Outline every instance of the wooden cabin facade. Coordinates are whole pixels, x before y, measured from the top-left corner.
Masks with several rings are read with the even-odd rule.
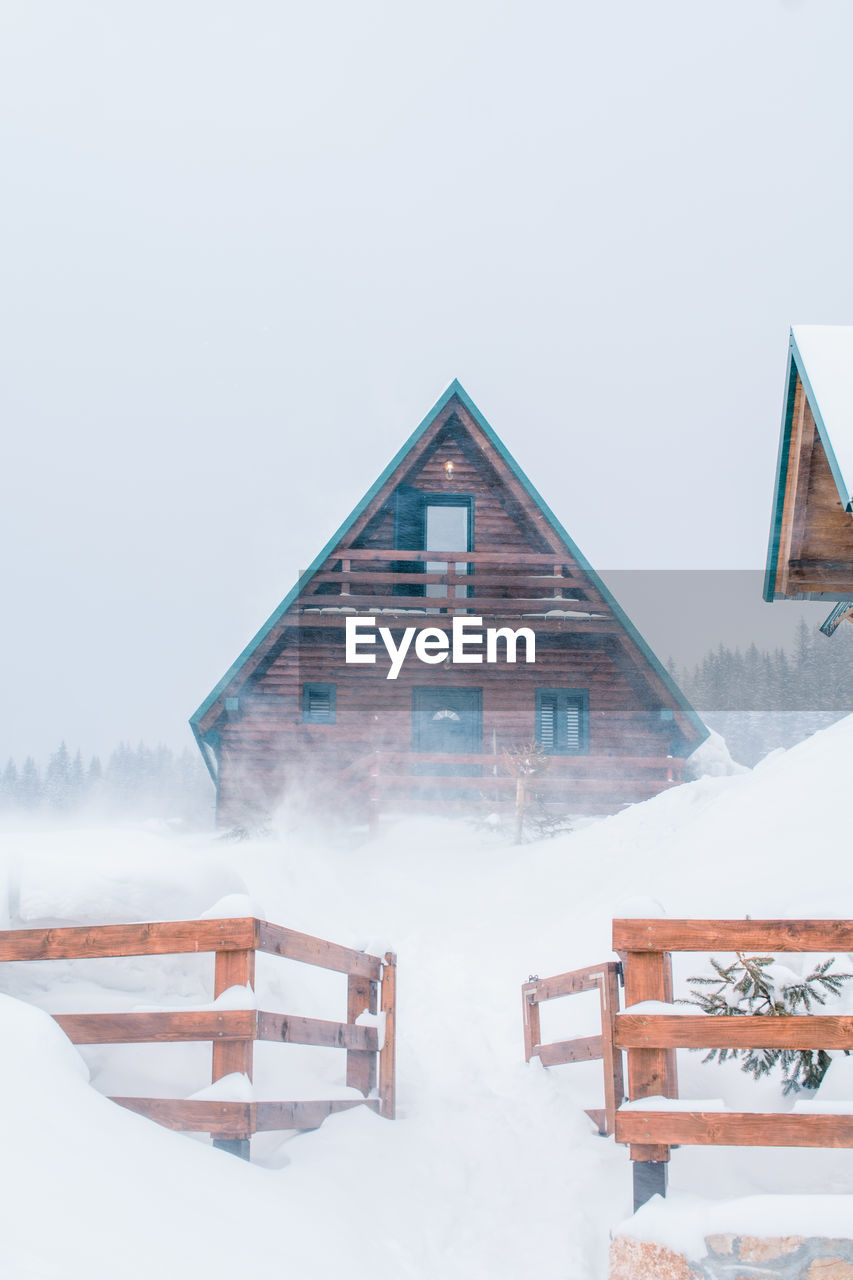
[[[794,326],[790,335],[782,425],[764,589],[764,600],[823,600],[839,602],[821,629],[830,635],[840,621],[853,614],[853,381],[853,326]]]
[[[536,740],[548,758],[535,783],[536,794],[566,812],[607,812],[657,793],[679,779],[680,762],[708,735],[704,725],[459,384],[453,383],[194,716],[190,724],[217,786],[217,815],[224,824],[255,820],[293,789],[340,810],[436,808],[514,803],[516,785],[507,755]],[[454,650],[453,627],[466,634]]]

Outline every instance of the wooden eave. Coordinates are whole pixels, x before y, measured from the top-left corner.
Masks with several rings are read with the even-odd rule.
[[[599,628],[617,636],[630,661],[643,673],[654,694],[673,710],[679,728],[692,750],[708,736],[708,729],[607,588],[458,381],[454,380],[361,500],[229,670],[189,721],[200,747],[220,717],[226,697],[239,692],[280,640],[286,628],[307,625],[299,614],[300,597],[311,580],[331,557],[345,555],[406,476],[416,469],[438,437],[454,416],[543,541],[543,555],[559,560],[568,554],[617,624]],[[576,623],[542,618],[535,622],[537,629],[566,633],[576,629],[595,631],[586,620]],[[403,616],[397,626],[418,625],[417,619]],[[319,622],[320,627],[344,626],[331,615],[329,622]],[[434,617],[419,624],[435,625]]]

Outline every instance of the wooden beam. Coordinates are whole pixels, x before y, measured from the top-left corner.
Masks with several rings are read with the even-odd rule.
[[[729,952],[743,951],[776,952],[853,952],[853,920],[696,920],[655,918],[651,919],[618,919],[613,922],[613,948],[615,952],[628,951],[706,951]],[[626,1004],[638,1003],[639,999],[628,999],[626,994]]]
[[[457,596],[452,590],[442,595],[378,595],[374,592],[344,596],[302,595],[299,608],[349,607],[366,616],[377,613],[377,621],[382,624],[382,609],[417,608],[431,610],[455,610],[462,616],[511,615],[515,618],[526,616],[535,611],[542,613],[555,609],[582,615],[596,612],[585,607],[585,603],[544,594],[521,596]],[[602,620],[611,620],[605,615]]]
[[[397,617],[381,614],[303,613],[289,612],[283,625],[296,628],[335,628],[344,631],[346,617],[366,616],[376,616],[378,625],[389,627],[392,631],[412,627],[417,630],[428,628],[451,629],[454,615],[448,613],[428,615],[401,612]],[[545,617],[544,602],[542,611],[511,615],[517,620],[522,618],[537,634],[546,632],[618,636],[622,630],[620,624],[611,618],[565,618]],[[483,612],[476,615],[490,619],[488,625],[502,617],[498,612]],[[470,606],[477,601],[455,601],[453,606],[470,612]],[[394,597],[388,597],[388,607],[392,609]]]
[[[596,1108],[591,1109],[585,1109],[585,1114],[591,1119],[598,1129],[601,1136],[607,1136],[613,1130],[608,1130],[607,1125],[608,1123],[606,1109]]]
[[[491,551],[445,550],[406,549],[352,548],[340,548],[329,556],[325,564],[339,560],[344,556],[354,564],[367,561],[386,562],[421,562],[434,561],[482,564],[492,564],[502,569],[517,566],[541,565],[543,572],[553,576],[553,566],[562,557],[566,564],[570,563],[569,551],[519,552],[499,548]]]
[[[187,1011],[77,1014],[54,1015],[54,1019],[74,1044],[115,1044],[245,1040],[257,1038],[258,1013],[254,1010]]]
[[[113,1102],[174,1130],[211,1133],[219,1138],[236,1139],[261,1131],[288,1130],[306,1130],[318,1128],[328,1116],[358,1106],[365,1106],[374,1111],[379,1109],[379,1100],[342,1099],[306,1101],[270,1101],[252,1102],[162,1099],[158,1098],[112,1097]]]
[[[271,1012],[260,1012],[259,1017],[259,1040],[339,1048],[359,1051],[373,1057],[378,1050],[378,1033],[373,1026],[356,1026],[352,1024]]]
[[[130,956],[238,951],[256,946],[258,921],[252,918],[227,918],[214,920],[143,923],[16,930],[0,932],[0,961],[21,961],[57,959],[98,958]]]
[[[242,1138],[253,1131],[252,1109],[255,1104],[233,1101],[182,1100],[136,1097],[113,1097],[111,1101],[174,1130],[211,1133],[224,1138]]]
[[[534,1046],[534,1051],[544,1066],[550,1066],[601,1059],[603,1055],[602,1050],[602,1037],[599,1035]]]
[[[394,1120],[396,1112],[396,954],[390,952],[385,954],[381,978],[381,1010],[385,1015],[385,1029],[384,1042],[380,1052],[379,1067],[379,1085],[380,1115]]]
[[[570,574],[534,574],[529,566],[515,566],[503,560],[500,572],[481,572],[475,568],[473,573],[452,568],[442,571],[405,572],[367,567],[346,572],[332,571],[318,571],[312,577],[311,584],[325,582],[348,584],[356,582],[367,584],[442,584],[475,587],[486,585],[515,589],[528,586],[538,589],[577,590],[576,579]],[[458,563],[449,558],[450,553],[429,552],[432,562]],[[383,552],[386,559],[398,553]],[[470,553],[465,553],[464,560],[468,559]]]
[[[808,1015],[787,1017],[763,1016],[651,1015],[624,1013],[616,1017],[615,1044],[621,1048],[675,1047],[708,1049],[717,1048],[771,1048],[840,1050],[853,1048],[853,1016]]]
[[[616,1141],[624,1143],[747,1146],[771,1146],[844,1148],[853,1147],[853,1115],[805,1114],[777,1112],[757,1113],[622,1110],[616,1114]]]
[[[372,775],[368,781],[376,789],[397,790],[470,789],[484,791],[515,789],[516,780],[509,775],[448,775],[437,773],[409,776],[402,774]],[[586,777],[550,777],[546,775],[530,781],[527,789],[529,793],[548,792],[558,794],[564,791],[573,795],[613,794],[615,778],[606,776],[594,778]],[[639,790],[645,798],[649,793],[647,788],[659,784],[660,791],[671,785],[665,779],[620,777],[620,799],[627,801],[629,789]],[[448,759],[447,764],[451,765],[455,762]]]
[[[259,924],[258,950],[330,970],[363,976],[373,981],[378,981],[381,973],[381,960],[377,957],[261,920]]]
[[[255,1132],[284,1130],[309,1130],[318,1128],[328,1116],[360,1106],[376,1111],[379,1107],[378,1100],[338,1099],[326,1101],[260,1101],[254,1104],[255,1112]]]
[[[608,972],[617,972],[616,962],[610,961],[601,965],[588,967],[543,979],[537,979],[524,984],[523,990],[528,991],[530,1003],[534,1004],[544,1001],[580,993],[587,991],[600,989],[602,977]]]

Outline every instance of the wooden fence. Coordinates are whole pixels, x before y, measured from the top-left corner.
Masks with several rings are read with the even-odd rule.
[[[522,985],[522,997],[525,1058],[528,1063],[534,1055],[546,1066],[601,1059],[603,1063],[605,1108],[586,1111],[604,1136],[614,1133],[616,1112],[624,1097],[622,1056],[614,1047],[613,1024],[619,1009],[619,984],[622,966],[612,961],[597,965],[543,979],[532,979]],[[595,990],[599,991],[602,1034],[546,1044],[541,1043],[540,1004],[544,1001]]]
[[[853,951],[853,921],[797,920],[708,920],[620,919],[613,922],[613,950],[623,958],[626,1012],[603,1024],[603,1039],[612,1034],[615,1051],[627,1050],[628,1095],[631,1102],[650,1096],[678,1097],[675,1057],[676,1048],[722,1048],[853,1049],[853,1017],[833,1015],[716,1017],[702,1014],[631,1013],[630,1007],[647,1001],[672,1001],[671,952],[835,953]],[[853,1148],[853,1115],[674,1110],[649,1108],[616,1111],[615,1141],[628,1144],[634,1167],[635,1209],[654,1193],[665,1194],[667,1164],[673,1144]]]
[[[251,1135],[260,1131],[317,1128],[328,1115],[362,1104],[391,1119],[395,1113],[396,958],[391,952],[382,959],[251,917],[205,920],[0,931],[0,962],[163,955],[214,952],[214,999],[234,985],[254,986],[256,953],[260,951],[347,975],[347,1018],[342,1023],[254,1009],[71,1014],[56,1015],[55,1019],[74,1044],[166,1043],[212,1041],[212,1081],[238,1071],[252,1077],[255,1040],[339,1048],[346,1051],[346,1084],[365,1094],[365,1101],[346,1099],[315,1101],[234,1101],[117,1097],[112,1100],[173,1129],[212,1133],[215,1144],[248,1158]],[[383,1043],[376,1028],[356,1024],[361,1013],[376,1014],[379,1009],[385,1014]]]

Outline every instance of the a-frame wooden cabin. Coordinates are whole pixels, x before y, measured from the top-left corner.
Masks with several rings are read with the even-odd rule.
[[[821,629],[830,634],[850,610],[853,599],[853,326],[793,326],[790,337],[783,416],[763,598],[769,602],[782,599],[840,601]]]
[[[679,780],[681,762],[707,735],[707,729],[458,382],[454,381],[192,718],[190,723],[217,787],[217,817],[227,824],[258,820],[290,788],[340,809],[446,807],[455,799],[470,807],[514,802],[516,784],[504,755],[537,740],[550,759],[534,790],[564,812],[605,812],[650,796]],[[508,664],[505,638],[495,639],[492,657],[475,636],[478,628],[528,629],[534,643],[519,635],[515,664]],[[410,647],[395,676],[380,626],[396,648],[409,630]],[[358,621],[361,660],[347,662],[346,628]],[[455,625],[469,629],[464,651],[455,656],[450,635]]]

